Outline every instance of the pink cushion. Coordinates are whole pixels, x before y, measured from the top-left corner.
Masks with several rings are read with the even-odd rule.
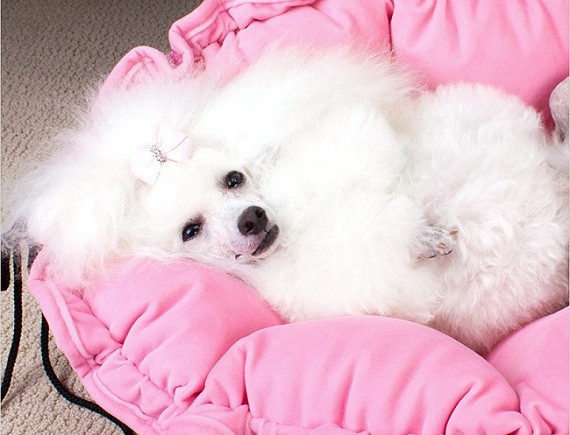
[[[308,433],[312,430],[377,433],[388,427],[391,433],[437,433],[452,429],[461,432],[530,433],[534,428],[564,431],[568,407],[568,383],[559,381],[568,377],[568,309],[533,323],[498,346],[487,362],[454,340],[429,328],[402,320],[368,316],[347,317],[283,325],[279,318],[238,280],[193,263],[162,264],[150,261],[133,261],[116,268],[84,292],[83,296],[57,286],[43,275],[43,257],[41,253],[33,267],[28,285],[45,312],[58,343],[94,399],[140,433],[247,433],[248,427],[260,433],[279,429],[287,433]]]
[[[248,418],[250,427],[255,431],[282,429],[286,433],[308,433],[311,429],[342,428],[348,433],[444,433],[510,433],[519,429],[528,430],[528,421],[518,410],[518,399],[506,381],[488,364],[465,347],[436,331],[402,320],[364,316],[339,318],[300,323],[264,329],[238,342],[215,366],[207,379],[205,390],[195,400],[193,412],[223,422],[235,433],[244,433],[242,421]],[[212,415],[212,403],[222,418]],[[232,424],[239,419],[239,425]]]
[[[343,2],[336,0],[295,0],[283,1],[267,0],[259,2],[210,1],[206,0],[192,13],[174,23],[168,34],[173,52],[168,56],[148,47],[137,47],[122,59],[109,77],[106,86],[112,86],[134,79],[136,75],[170,70],[169,64],[179,65],[173,73],[182,74],[201,60],[212,65],[225,55],[240,56],[244,63],[253,59],[265,45],[276,41],[299,42],[326,45],[356,39],[372,47],[391,44],[396,56],[415,71],[423,74],[427,84],[433,86],[454,81],[466,81],[487,83],[519,96],[529,104],[546,113],[548,123],[548,98],[552,89],[568,75],[569,56],[568,52],[569,26],[568,6],[565,0],[527,0],[523,2],[496,2],[489,0],[449,2],[440,0],[368,0],[356,2]]]
[[[568,433],[568,408],[569,386],[568,379],[569,357],[569,309],[567,308],[554,314],[538,320],[524,328],[502,342],[486,358],[501,374],[513,388],[519,398],[521,411],[533,425],[533,433],[549,433],[557,427],[559,433]],[[563,426],[558,426],[558,422],[565,422]]]
[[[286,325],[241,282],[195,263],[160,264],[152,261],[134,260],[110,269],[108,275],[80,293],[62,286],[44,275],[44,260],[41,254],[34,264],[28,286],[44,311],[57,341],[95,401],[140,433],[288,433],[292,434],[405,433],[556,433],[568,433],[568,309],[533,323],[498,345],[486,361],[450,338],[428,328],[400,320],[360,316]],[[544,112],[548,95],[556,83],[568,75],[568,3],[563,0],[529,0],[522,2],[419,0],[402,1],[372,0],[345,3],[339,0],[241,1],[206,0],[200,7],[174,24],[169,35],[172,52],[166,55],[148,47],[136,47],[119,62],[101,91],[146,79],[149,74],[185,74],[194,67],[220,68],[228,57],[237,57],[243,67],[266,45],[273,42],[308,42],[323,46],[353,39],[371,46],[390,45],[401,60],[424,74],[430,86],[458,79],[490,83],[519,95]]]
[[[138,431],[159,429],[161,424],[158,420],[179,409],[187,409],[204,387],[205,380],[211,369],[228,349],[238,340],[260,329],[283,322],[239,280],[197,264],[179,262],[164,264],[141,260],[122,264],[111,270],[105,278],[95,282],[80,295],[70,289],[60,287],[44,274],[44,261],[41,252],[33,266],[28,283],[29,289],[39,302],[52,329],[59,348],[63,351],[94,399]]]
[[[489,84],[519,96],[530,105],[548,113],[548,100],[551,90],[568,75],[568,51],[569,29],[568,2],[564,0],[488,1],[461,1],[409,0],[396,2],[391,24],[393,48],[398,58],[418,71],[423,72],[432,86],[459,80]]]

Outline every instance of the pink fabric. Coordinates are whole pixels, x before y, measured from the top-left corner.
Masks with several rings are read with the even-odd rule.
[[[240,281],[197,264],[179,262],[160,264],[149,261],[133,261],[109,271],[109,275],[84,290],[82,297],[72,290],[60,287],[44,275],[44,261],[41,253],[34,263],[28,283],[30,290],[40,304],[55,336],[58,346],[65,354],[94,399],[139,432],[156,433],[161,432],[161,425],[169,423],[170,415],[187,408],[204,387],[205,380],[211,369],[226,351],[238,340],[262,328],[279,324],[281,320]]]
[[[148,47],[136,47],[122,59],[110,75],[104,89],[142,79],[145,75],[166,71],[183,75],[199,61],[217,67],[218,58],[224,59],[225,55],[240,56],[245,64],[253,59],[269,43],[279,41],[328,45],[352,39],[373,47],[390,44],[397,57],[416,72],[423,73],[427,84],[432,87],[454,81],[465,81],[486,83],[515,94],[544,113],[549,124],[548,98],[552,89],[568,75],[569,21],[567,0],[529,0],[514,2],[497,2],[489,0],[451,2],[439,0],[367,0],[355,2],[345,2],[338,0],[295,0],[283,1],[267,0],[256,2],[228,0],[206,0],[192,13],[174,23],[169,32],[172,53],[169,57]]]
[[[569,384],[568,379],[569,357],[569,310],[567,308],[559,312],[536,321],[506,339],[496,347],[487,359],[501,374],[513,388],[519,398],[521,412],[528,417],[533,426],[533,433],[568,433],[568,412]],[[560,427],[557,422],[566,422]]]
[[[534,322],[499,344],[486,361],[452,339],[426,327],[399,320],[376,317],[347,317],[286,325],[239,281],[194,263],[168,263],[134,260],[110,269],[108,275],[79,294],[44,275],[44,257],[40,254],[31,271],[29,286],[49,322],[57,342],[95,401],[140,433],[260,434],[447,433],[568,433],[568,309]],[[138,82],[153,74],[186,74],[195,67],[220,68],[228,57],[237,57],[244,66],[266,45],[277,40],[287,43],[309,42],[321,46],[352,40],[375,47],[390,44],[401,61],[424,73],[430,86],[461,79],[489,83],[519,95],[544,112],[548,94],[557,82],[568,75],[568,3],[564,0],[528,0],[520,2],[420,0],[362,0],[354,3],[337,0],[206,0],[197,10],[173,24],[169,34],[172,51],[168,56],[146,46],[134,49],[114,68],[101,92]]]
[[[480,1],[397,0],[391,24],[393,48],[397,57],[417,71],[423,72],[432,86],[459,80],[489,84],[521,97],[524,101],[548,115],[548,98],[553,88],[568,75],[568,25],[569,21],[567,0]]]
[[[491,364],[452,339],[429,328],[401,320],[370,316],[345,317],[283,325],[280,319],[241,282],[202,266],[183,262],[164,264],[141,260],[121,265],[86,290],[83,296],[57,286],[43,274],[44,261],[41,253],[32,269],[29,286],[45,313],[59,345],[95,400],[140,433],[289,433],[294,434],[319,433],[566,433],[568,425],[568,345],[568,309],[533,323],[498,346],[488,359]]]

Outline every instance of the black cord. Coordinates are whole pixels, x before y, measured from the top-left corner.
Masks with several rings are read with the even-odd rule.
[[[13,337],[7,360],[1,385],[1,397],[0,401],[3,401],[9,390],[18,353],[22,330],[22,288],[21,265],[20,255],[16,251],[12,251],[12,256],[14,275],[13,289],[14,305],[14,314]],[[9,255],[2,253],[2,290],[6,290],[9,286]]]
[[[41,335],[41,353],[43,366],[48,378],[58,393],[71,403],[89,410],[98,414],[114,423],[122,430],[124,434],[133,434],[133,431],[129,427],[94,403],[77,396],[70,392],[61,382],[55,373],[49,357],[49,326],[44,316],[42,314]]]
[[[12,341],[1,386],[1,400],[3,401],[9,390],[18,353],[22,330],[23,309],[22,304],[22,262],[20,254],[16,251],[12,251],[14,303],[14,321]],[[42,314],[40,345],[42,362],[47,377],[58,393],[71,403],[96,413],[112,422],[120,428],[124,434],[129,435],[134,433],[129,427],[94,403],[77,396],[70,392],[61,382],[55,373],[49,357],[49,325]],[[10,285],[10,256],[8,251],[2,250],[1,267],[1,290],[6,291]],[[37,249],[30,248],[28,259],[28,270],[37,254]]]
[[[2,248],[1,259],[1,278],[0,276],[1,284],[1,291],[5,291],[9,288],[10,284],[10,256],[8,250]]]

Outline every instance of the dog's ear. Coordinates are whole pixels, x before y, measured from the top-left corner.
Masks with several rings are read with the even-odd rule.
[[[569,118],[569,104],[570,92],[569,88],[570,84],[570,77],[568,77],[555,88],[550,97],[549,103],[551,112],[556,125],[555,133],[561,141],[568,140]]]
[[[124,162],[99,159],[89,156],[79,155],[65,162],[50,163],[32,182],[26,213],[28,235],[34,242],[44,247],[47,255],[50,269],[57,280],[69,285],[80,285],[84,279],[102,270],[109,257],[119,252],[122,248],[127,207],[133,202],[134,181],[126,169]]]

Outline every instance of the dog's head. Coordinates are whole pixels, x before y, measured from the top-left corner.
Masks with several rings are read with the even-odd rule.
[[[70,165],[62,165],[43,181],[51,186],[45,194],[36,199],[28,222],[31,238],[45,246],[52,272],[65,284],[75,286],[104,270],[114,260],[139,254],[162,258],[190,258],[230,270],[244,263],[255,262],[271,254],[280,244],[280,229],[273,211],[260,195],[246,165],[217,149],[202,147],[193,150],[188,160],[162,162],[156,180],[150,184],[133,175],[127,161],[95,160],[91,157],[77,156]]]
[[[144,245],[211,263],[225,263],[237,260],[241,262],[255,261],[268,255],[278,246],[279,230],[274,213],[258,194],[254,181],[248,173],[248,169],[237,160],[211,148],[202,148],[195,151],[191,158],[183,162],[165,162],[155,183],[142,198],[142,216],[135,220],[135,235]]]

